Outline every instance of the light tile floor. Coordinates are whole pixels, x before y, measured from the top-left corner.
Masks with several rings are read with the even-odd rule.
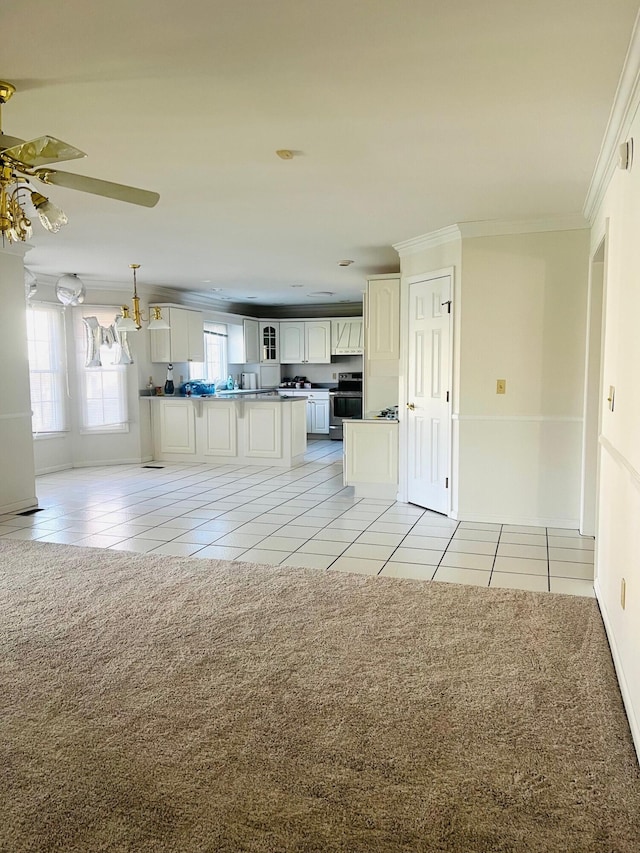
[[[31,515],[0,515],[0,538],[44,541],[146,553],[214,558],[377,575],[593,596],[594,539],[580,536],[577,530],[455,521],[415,506],[385,500],[359,499],[342,482],[342,443],[326,441],[311,441],[303,464],[291,470],[231,465],[187,465],[152,463],[147,467],[129,465],[76,469],[40,476],[36,485],[41,510]]]

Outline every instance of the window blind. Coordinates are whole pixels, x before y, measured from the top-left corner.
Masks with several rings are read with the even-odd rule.
[[[81,422],[80,427],[82,432],[109,432],[128,431],[127,379],[125,366],[117,364],[120,354],[120,345],[114,341],[110,346],[106,342],[101,344],[99,350],[101,367],[86,367],[87,353],[87,331],[82,321],[82,317],[95,316],[101,327],[107,329],[114,324],[119,312],[118,308],[92,308],[84,307],[76,313],[76,337],[81,408]]]
[[[27,333],[32,415],[32,430],[35,435],[62,432],[68,429],[64,322],[62,310],[56,306],[30,305],[27,314]]]

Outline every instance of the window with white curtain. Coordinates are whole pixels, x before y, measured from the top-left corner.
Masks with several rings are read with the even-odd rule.
[[[201,379],[209,383],[225,380],[227,376],[227,326],[223,324],[217,324],[209,322],[204,322],[204,344],[205,362],[190,362],[189,367],[189,380]]]
[[[87,331],[81,317],[95,317],[102,328],[107,330],[114,325],[116,316],[120,313],[118,308],[94,308],[84,306],[76,315],[76,336],[78,360],[78,371],[80,395],[80,432],[128,432],[127,378],[126,365],[118,363],[121,355],[121,346],[108,335],[104,335],[105,340],[97,348],[101,366],[86,367],[89,344]]]
[[[58,433],[68,430],[67,405],[67,381],[65,351],[64,319],[62,309],[56,306],[40,305],[31,304],[27,311],[27,331],[32,417],[32,430],[35,435]]]

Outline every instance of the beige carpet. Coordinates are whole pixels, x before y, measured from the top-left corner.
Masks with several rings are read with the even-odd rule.
[[[0,850],[15,853],[26,851],[183,853],[264,851],[401,851],[623,853],[640,850],[640,777],[597,606],[594,599],[357,576],[217,561],[148,556],[59,545],[2,540],[0,544],[2,656],[0,688]]]

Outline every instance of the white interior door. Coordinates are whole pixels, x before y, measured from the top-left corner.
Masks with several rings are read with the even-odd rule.
[[[450,360],[451,322],[451,275],[409,284],[409,356],[407,402],[407,494],[409,502],[443,513],[449,512],[449,483],[451,368]]]

